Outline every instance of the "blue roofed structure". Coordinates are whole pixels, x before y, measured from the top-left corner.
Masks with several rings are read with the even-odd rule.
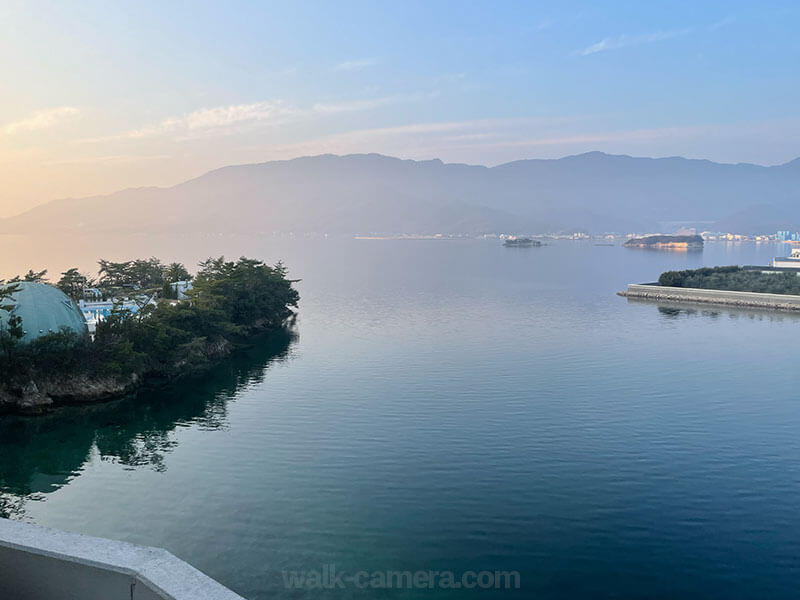
[[[21,317],[24,334],[22,339],[22,343],[28,343],[47,334],[56,332],[65,327],[74,331],[82,336],[88,335],[88,329],[83,315],[74,301],[56,287],[47,284],[28,282],[21,282],[14,284],[19,288],[7,303],[14,306],[10,313],[0,309],[0,327],[7,328],[9,317]]]

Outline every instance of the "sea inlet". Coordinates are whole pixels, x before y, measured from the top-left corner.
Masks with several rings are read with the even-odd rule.
[[[296,332],[266,339],[201,377],[110,404],[62,409],[42,418],[0,418],[0,513],[47,526],[165,548],[249,599],[373,597],[670,598],[794,597],[800,576],[800,467],[800,426],[794,341],[800,328],[797,315],[730,309],[629,302],[614,293],[632,281],[650,281],[666,270],[725,264],[766,264],[782,251],[773,245],[708,244],[702,253],[636,252],[584,242],[556,242],[530,252],[510,252],[495,241],[304,239],[225,236],[143,237],[41,242],[13,237],[0,239],[0,269],[5,277],[36,267],[91,269],[101,247],[110,258],[155,255],[192,265],[209,255],[248,256],[286,263],[302,295]],[[286,588],[285,572],[320,570],[331,565],[340,571],[519,571],[520,589],[299,590]]]

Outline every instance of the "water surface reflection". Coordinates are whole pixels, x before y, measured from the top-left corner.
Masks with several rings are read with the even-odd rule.
[[[717,319],[723,317],[727,317],[733,320],[737,319],[778,323],[787,322],[800,323],[800,313],[788,310],[775,310],[717,305],[698,304],[687,302],[659,301],[630,297],[626,299],[629,304],[646,305],[653,306],[661,317],[670,320],[685,318],[698,318]]]
[[[145,467],[158,471],[166,470],[164,457],[177,445],[173,432],[178,427],[192,426],[210,430],[226,428],[228,404],[243,388],[261,384],[271,364],[287,359],[297,336],[293,331],[281,331],[259,340],[249,348],[234,355],[205,375],[158,389],[143,389],[136,396],[104,404],[60,408],[45,416],[34,417],[0,416],[0,517],[24,518],[26,502],[38,499],[64,486],[81,473],[87,462],[94,456],[104,461],[111,461],[130,469]]]

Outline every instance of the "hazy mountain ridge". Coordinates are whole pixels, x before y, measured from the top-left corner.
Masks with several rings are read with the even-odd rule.
[[[569,229],[625,232],[655,230],[665,221],[719,221],[725,230],[753,233],[798,226],[800,217],[800,159],[779,166],[767,167],[749,164],[723,164],[679,157],[651,159],[592,152],[558,159],[516,161],[493,167],[406,160],[374,154],[341,156],[327,155],[220,168],[170,188],[132,188],[109,195],[54,201],[0,222],[3,232],[63,231],[82,232],[199,231],[216,232],[423,233],[542,232]]]

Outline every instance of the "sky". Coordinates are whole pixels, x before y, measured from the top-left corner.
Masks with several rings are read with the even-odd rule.
[[[377,152],[407,158],[491,165],[526,158],[554,158],[593,150],[641,156],[682,156],[728,162],[779,164],[800,156],[800,35],[800,2],[623,2],[491,2],[397,1],[333,2],[70,1],[0,0],[0,216],[8,216],[53,199],[107,193],[128,187],[172,185],[221,166],[317,154]]]

